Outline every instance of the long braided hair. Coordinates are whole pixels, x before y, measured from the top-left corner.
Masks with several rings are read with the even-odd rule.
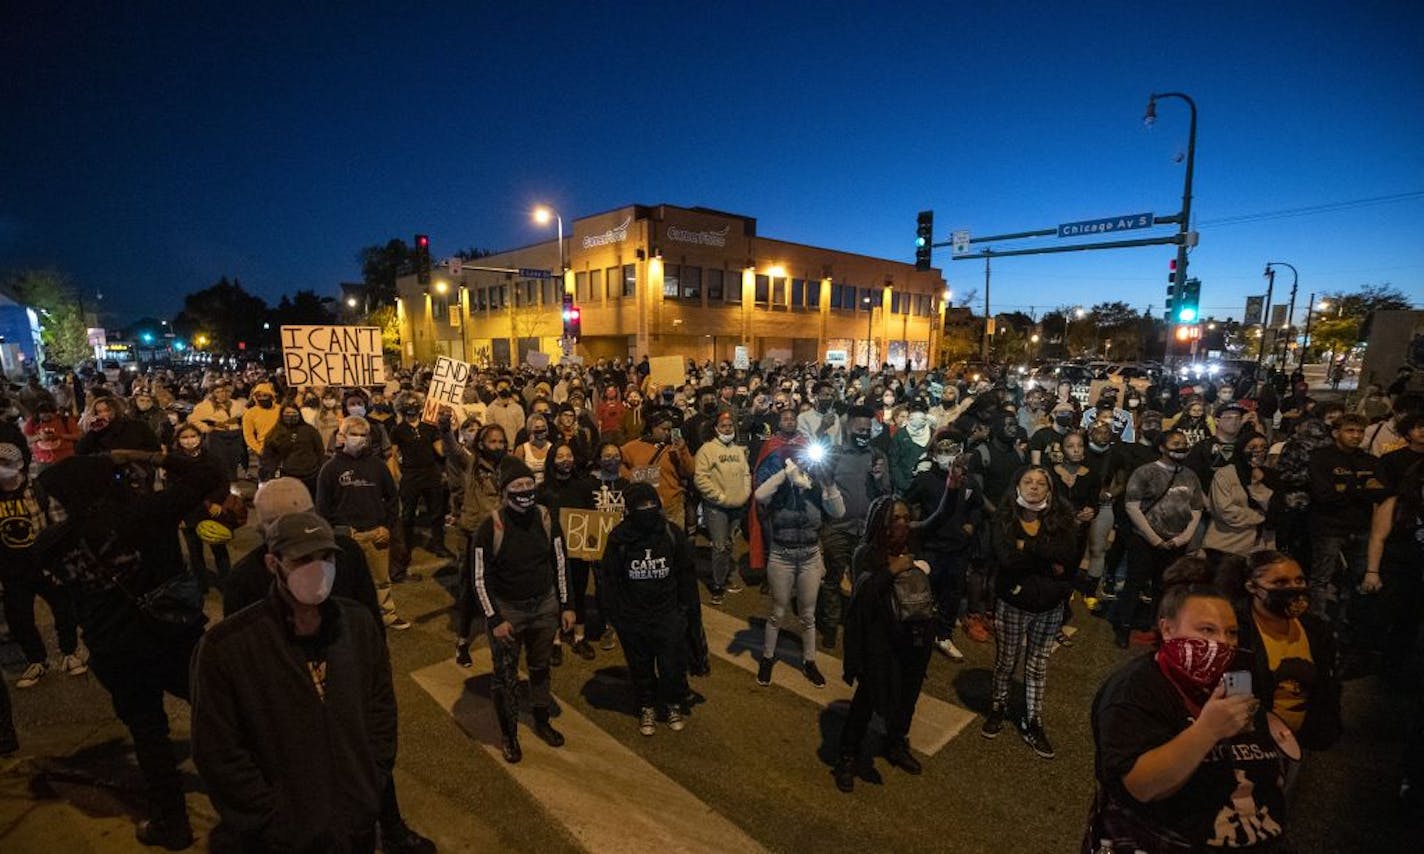
[[[889,551],[889,531],[895,505],[904,501],[892,493],[874,499],[867,510],[866,523],[861,544],[869,550],[870,559],[875,570],[883,569],[888,565]]]

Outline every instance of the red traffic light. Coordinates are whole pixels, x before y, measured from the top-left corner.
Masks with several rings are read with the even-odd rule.
[[[572,308],[570,311],[570,320],[575,321],[580,320],[580,310],[577,308]]]
[[[1175,272],[1177,268],[1177,259],[1173,258],[1169,260],[1169,271]]]
[[[429,240],[428,236],[422,234],[415,237],[417,247],[421,249],[429,249]]]

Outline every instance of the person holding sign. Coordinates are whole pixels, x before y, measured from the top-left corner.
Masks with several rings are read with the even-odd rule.
[[[593,509],[594,487],[591,479],[586,475],[572,446],[557,439],[550,452],[551,464],[538,492],[538,502],[557,517],[563,508]],[[571,635],[566,631],[556,641],[552,662],[556,666],[562,663],[562,644],[569,641],[573,653],[586,660],[592,660],[596,654],[588,640],[585,626],[587,591],[590,572],[590,561],[571,556],[567,559],[570,584],[570,601],[577,618]]]
[[[688,619],[699,619],[700,609],[692,548],[686,534],[664,516],[656,488],[645,482],[630,484],[626,496],[629,513],[610,534],[602,563],[602,574],[608,586],[604,598],[622,643],[640,712],[639,733],[651,737],[656,731],[657,706],[662,706],[668,728],[675,732],[683,730],[687,711],[683,704],[688,694]]]
[[[621,449],[624,460],[624,475],[631,482],[650,483],[657,491],[664,511],[671,520],[684,519],[684,479],[693,473],[695,463],[684,441],[673,438],[672,427],[677,417],[670,409],[660,408],[649,412],[645,421],[645,432],[639,438],[625,444]]]
[[[241,402],[233,399],[231,386],[224,381],[214,385],[206,398],[195,405],[187,420],[204,434],[204,443],[209,454],[220,466],[225,468],[228,477],[232,477],[241,463],[245,448],[242,430],[245,407]]]

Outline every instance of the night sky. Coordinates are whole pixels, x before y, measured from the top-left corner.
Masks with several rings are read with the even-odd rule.
[[[1424,303],[1424,2],[1238,3],[546,3],[323,4],[320,12],[279,4],[7,4],[0,22],[0,269],[55,265],[104,300],[108,323],[179,310],[182,294],[230,275],[271,301],[302,287],[333,295],[338,282],[359,280],[358,248],[427,231],[437,259],[463,247],[508,248],[553,236],[528,217],[535,203],[550,203],[569,220],[629,203],[701,205],[757,217],[761,235],[910,261],[917,210],[934,208],[938,240],[960,227],[981,235],[1036,229],[1106,215],[1179,210],[1189,114],[1181,101],[1162,101],[1151,131],[1140,121],[1150,91],[1188,92],[1200,107],[1194,219],[1202,238],[1190,271],[1203,280],[1203,313],[1240,317],[1246,295],[1263,292],[1266,260],[1290,261],[1301,271],[1300,316],[1308,293],[1388,282]],[[1121,299],[1161,311],[1171,246],[1000,260],[994,267],[995,311]],[[982,288],[982,262],[949,262],[946,248],[935,255],[957,293]]]

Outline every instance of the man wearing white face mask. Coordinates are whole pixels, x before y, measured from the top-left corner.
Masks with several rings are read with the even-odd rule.
[[[221,622],[200,644],[194,658],[192,734],[194,760],[220,818],[211,839],[213,850],[373,850],[382,797],[395,760],[397,717],[389,662],[379,625],[364,606],[350,600],[331,597],[337,548],[331,527],[315,513],[295,513],[279,518],[268,532],[265,564],[276,580],[266,599]]]
[[[398,616],[393,598],[390,571],[391,532],[396,522],[399,503],[397,487],[384,461],[370,447],[372,427],[365,418],[350,415],[342,424],[342,450],[325,463],[319,474],[316,501],[317,512],[333,524],[348,527],[354,540],[361,545],[377,591],[385,626],[397,630],[409,629],[411,623]]]
[[[735,444],[736,430],[735,420],[730,410],[723,410],[716,416],[714,440],[704,443],[697,452],[694,467],[694,481],[703,499],[703,514],[711,542],[712,551],[710,592],[713,604],[721,604],[726,593],[741,591],[741,587],[732,577],[732,542],[751,492],[751,478],[746,447]]]

